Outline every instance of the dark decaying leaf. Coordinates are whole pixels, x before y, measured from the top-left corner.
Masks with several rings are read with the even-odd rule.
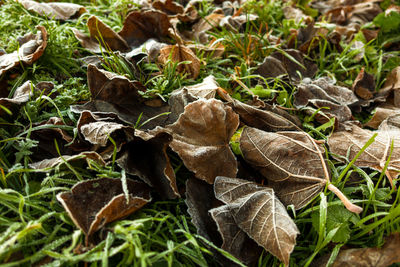
[[[329,179],[329,174],[323,154],[323,148],[315,144],[309,136],[304,132],[281,132],[275,133],[262,131],[254,128],[245,127],[240,138],[240,148],[243,154],[244,159],[259,170],[264,177],[270,181],[269,185],[273,188],[281,201],[286,205],[293,204],[297,210],[302,208],[313,198],[320,193]]]
[[[142,131],[136,130],[134,139],[125,145],[117,161],[118,165],[125,170],[129,174],[137,176],[149,185],[155,188],[155,189],[162,197],[170,199],[180,197],[176,183],[176,179],[175,174],[167,154],[167,149],[172,139],[171,135],[167,133],[161,133],[154,135],[152,135]]]
[[[27,0],[18,0],[18,2],[24,6],[28,10],[36,12],[40,15],[44,15],[51,20],[53,18],[59,20],[66,20],[78,17],[86,11],[84,7],[80,5],[72,3],[64,3],[60,2],[52,3],[40,3],[35,1]]]
[[[395,107],[399,108],[400,106],[400,65],[392,70],[386,78],[386,81],[384,85],[380,90],[381,91],[393,91],[393,103]]]
[[[169,60],[173,63],[179,63],[185,61],[189,61],[189,63],[181,64],[176,67],[177,71],[182,73],[186,72],[191,78],[196,79],[200,73],[200,61],[194,53],[188,47],[178,44],[176,45],[171,45],[164,47],[160,50],[160,56],[158,57],[158,61],[163,64],[166,64]]]
[[[186,198],[185,202],[188,207],[188,213],[190,214],[192,223],[194,224],[197,229],[197,233],[218,246],[222,244],[221,236],[218,232],[217,226],[209,213],[209,210],[214,208],[223,204],[215,198],[213,188],[213,186],[199,179],[193,178],[189,178],[186,183]]]
[[[296,92],[294,95],[294,106],[298,108],[303,108],[311,105],[318,109],[319,108],[328,107],[331,109],[322,109],[321,111],[328,115],[330,117],[336,117],[339,122],[347,121],[351,119],[352,113],[349,106],[356,104],[359,100],[350,89],[335,85],[333,81],[326,77],[324,77],[313,81],[309,79],[304,79],[298,87]],[[316,119],[322,122],[326,122],[326,118],[317,117]]]
[[[363,68],[362,68],[352,85],[352,89],[355,93],[358,96],[363,99],[366,100],[372,99],[375,93],[375,82],[374,77],[370,74],[366,73]]]
[[[397,114],[400,114],[400,109],[394,105],[388,104],[384,103],[386,104],[381,105],[376,108],[375,112],[372,117],[365,125],[374,129],[378,129],[382,122],[391,116],[393,116]]]
[[[54,168],[61,165],[66,163],[66,162],[72,165],[79,165],[81,166],[85,164],[88,165],[90,160],[95,161],[97,164],[105,166],[106,164],[103,159],[98,153],[91,151],[87,152],[83,152],[76,155],[71,156],[69,155],[63,155],[65,156],[55,158],[47,159],[37,162],[30,164],[29,166],[34,169],[40,169]],[[50,171],[50,169],[49,170],[46,171]]]
[[[164,128],[157,128],[154,130],[158,132],[166,131],[172,134],[173,140],[170,146],[180,157],[187,168],[194,173],[197,178],[202,179],[211,184],[213,183],[216,176],[221,175],[228,175],[235,178],[237,171],[237,161],[229,146],[230,139],[236,130],[239,124],[239,116],[229,107],[225,106],[221,101],[213,99],[200,99],[187,105],[183,113],[176,122]]]
[[[198,18],[198,14],[196,10],[190,2],[186,8],[185,8],[180,4],[172,0],[157,0],[152,3],[152,7],[165,13],[171,18],[176,18],[181,21],[184,22],[190,22],[194,21]]]
[[[385,238],[385,244],[380,248],[362,248],[341,250],[335,260],[332,266],[335,267],[383,267],[390,266],[395,263],[400,263],[400,233],[394,233]]]
[[[219,176],[216,178],[214,186],[215,194],[217,198],[227,204],[236,224],[250,237],[272,254],[288,265],[290,255],[293,250],[296,243],[296,237],[299,233],[297,226],[288,214],[284,205],[276,197],[273,189],[248,181],[240,179]]]
[[[0,56],[0,76],[4,74],[7,71],[21,64],[21,63],[25,64],[30,65],[41,57],[47,45],[47,38],[48,38],[46,29],[42,26],[35,27],[39,30],[37,34],[29,33],[19,38],[18,39],[19,45],[19,49],[10,54],[5,53]]]
[[[259,107],[246,104],[233,98],[228,94],[222,90],[218,90],[219,94],[221,95],[223,99],[227,101],[232,108],[240,117],[241,122],[249,126],[258,128],[259,129],[267,131],[280,131],[299,130],[301,124],[299,120],[285,111],[274,107],[266,103],[262,102],[259,105]]]
[[[139,209],[151,200],[149,187],[145,183],[127,179],[128,199],[124,195],[122,180],[118,179],[101,178],[99,179],[87,180],[76,184],[71,190],[71,192],[64,192],[57,195],[57,198],[66,210],[75,224],[89,237],[95,232],[102,228],[108,223],[127,216],[131,214]]]
[[[298,62],[298,64],[284,54],[278,51],[271,54],[270,56],[266,57],[263,63],[259,65],[255,73],[260,75],[266,78],[272,78],[277,77],[281,75],[288,75],[290,79],[295,80],[299,80],[303,77],[308,77],[312,78],[316,73],[318,69],[316,64],[304,58],[304,55],[300,51],[293,49],[289,49],[284,51]],[[299,77],[298,71],[302,77]]]
[[[168,17],[165,13],[155,10],[149,10],[145,11],[134,11],[128,14],[124,22],[124,25],[122,29],[118,34],[127,42],[130,47],[137,47],[145,42],[150,39],[154,39],[160,41],[164,41],[168,37],[169,33],[169,29],[171,26]]]
[[[392,141],[393,141],[393,150],[386,174],[391,182],[391,180],[397,177],[400,170],[400,134],[399,121],[400,117],[397,115],[390,117],[383,122],[381,124],[378,131],[372,131],[358,127],[354,124],[348,124],[343,130],[334,132],[328,140],[328,143],[331,153],[345,157],[350,150],[349,158],[351,161],[360,150],[368,141],[372,137],[374,133],[378,134],[373,143],[359,156],[355,162],[355,165],[362,167],[368,167],[380,171],[382,171],[389,155]]]
[[[218,230],[221,235],[223,239],[223,243],[221,248],[225,250],[234,256],[247,265],[251,265],[253,263],[257,261],[261,254],[262,248],[253,240],[237,225],[228,205],[224,205],[217,208],[211,209],[210,212],[213,219],[216,223],[218,227]]]
[[[151,106],[147,105],[138,91],[144,89],[143,85],[138,82],[132,81],[123,76],[103,70],[99,70],[95,65],[89,65],[87,74],[89,87],[92,97],[92,101],[80,106],[74,106],[72,111],[80,112],[87,110],[94,112],[105,112],[117,114],[120,119],[126,122],[135,125],[137,122],[140,115],[141,117],[140,124],[160,114],[168,111],[169,109],[168,105],[164,104],[158,107]],[[164,125],[164,123],[167,118],[166,116],[159,116],[141,127],[147,129],[153,128],[158,125]]]

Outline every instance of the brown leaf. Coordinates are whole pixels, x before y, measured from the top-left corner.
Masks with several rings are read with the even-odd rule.
[[[228,205],[224,205],[217,208],[211,209],[210,212],[213,219],[217,224],[219,233],[220,233],[223,239],[223,243],[221,247],[223,249],[231,254],[247,265],[251,265],[255,263],[261,255],[262,249],[257,243],[253,240],[236,224],[233,216]]]
[[[273,188],[281,201],[286,205],[293,204],[297,210],[302,208],[312,199],[319,194],[329,180],[329,172],[323,154],[323,149],[315,144],[309,136],[304,132],[277,132],[279,133],[266,132],[253,128],[245,127],[241,135],[240,142],[240,146],[244,159],[259,170],[262,175],[272,183],[268,184]]]
[[[95,161],[96,163],[100,165],[105,166],[106,164],[102,158],[98,153],[91,151],[89,152],[83,152],[79,154],[71,156],[69,155],[65,155],[61,157],[51,158],[53,159],[47,159],[37,162],[28,165],[32,168],[37,170],[44,169],[43,171],[51,171],[52,168],[58,167],[66,163],[66,162],[75,166],[78,165],[85,165],[83,164],[89,165],[91,160]]]
[[[24,6],[28,10],[38,13],[39,15],[43,15],[50,19],[55,18],[53,19],[60,20],[66,20],[79,17],[79,16],[87,11],[83,6],[77,4],[69,3],[40,3],[35,1],[27,0],[18,0],[18,2]]]
[[[143,183],[127,179],[128,198],[127,200],[124,194],[122,182],[120,179],[101,178],[99,179],[87,180],[76,184],[71,190],[71,192],[64,192],[57,195],[57,198],[66,210],[73,221],[89,238],[93,233],[104,227],[108,223],[125,217],[139,209],[147,203],[151,201],[150,191],[147,185]]]
[[[196,79],[200,72],[200,61],[194,53],[188,48],[182,45],[176,44],[178,45],[171,45],[164,47],[160,50],[160,56],[158,57],[158,61],[163,64],[166,64],[170,59],[174,63],[179,63],[185,61],[191,61],[187,64],[180,64],[177,68],[177,72],[184,72],[188,73],[190,78]]]
[[[400,109],[390,104],[384,104],[382,105],[377,107],[374,114],[370,120],[365,124],[363,125],[370,127],[374,129],[378,129],[382,122],[391,116],[395,115],[400,114]]]
[[[321,40],[323,40],[327,39],[327,35],[329,31],[328,29],[321,27],[316,27],[314,22],[312,22],[308,24],[306,28],[300,28],[296,33],[292,41],[288,46],[292,48],[296,46],[300,52],[307,54],[318,46]]]
[[[393,91],[394,93],[394,106],[396,107],[400,107],[400,65],[392,70],[386,78],[386,81],[384,85],[380,90],[381,91]]]
[[[297,87],[297,91],[294,95],[294,106],[298,108],[303,108],[312,105],[316,107],[316,108],[329,107],[329,110],[323,109],[321,111],[331,117],[336,117],[339,122],[347,121],[351,119],[352,113],[349,106],[353,105],[358,102],[358,98],[356,96],[350,89],[335,85],[333,81],[326,77],[325,77],[312,81],[308,79],[304,79],[301,84]],[[316,116],[320,122],[325,123],[327,119]]]
[[[168,103],[170,107],[170,112],[166,125],[171,124],[177,121],[179,117],[184,111],[185,106],[192,102],[193,102],[199,99],[199,98],[194,96],[188,92],[188,91],[184,86],[184,88],[176,90],[172,92],[170,97]]]
[[[226,107],[221,101],[213,99],[206,100],[201,99],[187,105],[184,112],[175,123],[168,125],[165,129],[156,127],[155,131],[167,131],[173,135],[173,140],[170,146],[180,157],[187,168],[195,173],[196,177],[212,184],[216,176],[221,175],[229,175],[235,178],[237,171],[237,161],[229,146],[230,139],[235,132],[239,124],[239,117],[230,107]]]
[[[210,99],[215,98],[216,92],[219,87],[218,83],[216,81],[214,75],[210,75],[205,78],[204,78],[202,83],[194,84],[196,85],[187,86],[185,87],[190,94],[194,96],[199,98]]]
[[[300,72],[302,77],[313,77],[316,73],[318,69],[316,65],[310,61],[304,58],[304,55],[300,51],[292,49],[288,49],[284,51],[299,63],[294,62],[286,56],[278,51],[266,57],[263,63],[258,66],[256,73],[266,78],[277,77],[281,75],[288,75],[290,79],[297,80],[301,78],[297,72]]]
[[[259,185],[255,183],[240,179],[218,176],[215,181],[214,187],[216,198],[227,204],[236,224],[256,242],[287,265],[289,264],[289,257],[296,243],[296,237],[299,233],[297,226],[288,214],[285,207],[275,195],[273,189]]]
[[[27,81],[22,85],[20,86],[16,89],[12,98],[0,98],[0,116],[4,117],[9,114],[2,108],[1,107],[3,107],[9,110],[13,113],[17,110],[17,106],[27,102],[32,95],[32,89],[33,85],[31,81]]]
[[[262,130],[268,131],[299,130],[301,124],[299,120],[291,116],[286,111],[277,109],[266,103],[262,103],[262,108],[246,104],[234,99],[229,95],[221,90],[219,90],[219,94],[221,95],[224,100],[228,101],[233,110],[240,116],[240,120],[245,124],[252,127],[255,127]]]
[[[385,244],[380,248],[377,247],[373,248],[365,248],[351,249],[341,250],[333,263],[332,267],[383,267],[390,266],[395,263],[400,263],[400,233],[394,233],[389,236],[385,238]]]
[[[172,27],[166,14],[156,10],[149,10],[147,11],[134,11],[128,14],[124,22],[124,25],[122,29],[119,34],[127,43],[130,47],[137,47],[145,42],[150,39],[155,39],[159,41],[163,41],[169,34],[169,28]]]
[[[156,190],[162,197],[170,199],[180,197],[176,183],[176,177],[168,156],[167,151],[168,146],[172,140],[172,136],[167,133],[161,133],[153,135],[137,130],[136,130],[134,139],[125,145],[121,154],[117,160],[118,165],[125,170],[129,174],[137,176],[149,185],[155,188]]]
[[[186,198],[185,202],[188,207],[188,213],[190,214],[192,223],[195,225],[198,234],[204,237],[218,246],[220,246],[222,243],[221,237],[218,231],[217,226],[210,215],[209,210],[217,206],[222,205],[222,203],[216,199],[214,195],[213,186],[199,179],[193,178],[189,178],[186,183]]]
[[[37,34],[29,33],[23,36],[18,39],[19,45],[19,49],[10,54],[4,54],[0,55],[0,77],[7,71],[17,66],[21,63],[25,64],[30,65],[41,57],[47,45],[47,33],[46,29],[42,26],[35,27],[40,31]]]
[[[220,22],[225,16],[224,14],[217,13],[213,13],[203,18],[193,26],[193,33],[195,40],[203,44],[208,42],[208,36],[206,32],[218,26]]]
[[[117,114],[120,119],[128,123],[135,125],[140,115],[141,117],[140,124],[162,113],[167,112],[169,108],[166,104],[162,104],[160,107],[156,107],[147,105],[139,93],[139,90],[143,90],[145,89],[141,83],[127,79],[126,77],[117,75],[117,74],[102,70],[100,70],[93,65],[88,65],[88,84],[92,97],[92,101],[80,106],[73,106],[72,111],[81,112],[85,110],[113,113]],[[161,116],[154,119],[142,126],[143,129],[148,129],[153,128],[158,125],[163,125],[167,118],[166,116]]]
[[[363,68],[362,68],[352,85],[352,90],[358,96],[363,99],[366,100],[372,99],[375,93],[375,82],[374,77],[370,74],[366,73]]]
[[[129,45],[123,38],[112,29],[96,17],[92,16],[88,19],[87,24],[90,35],[90,40],[98,43],[102,46],[102,50],[110,49],[113,51],[117,50],[121,51],[125,51],[129,49]]]
[[[198,14],[194,6],[189,3],[189,5],[185,8],[180,4],[171,0],[157,0],[152,3],[152,7],[165,13],[171,18],[176,18],[183,22],[192,22],[194,21],[198,18]]]
[[[400,170],[400,163],[399,159],[400,149],[400,129],[397,127],[400,116],[396,115],[385,120],[380,126],[378,131],[372,131],[361,128],[353,124],[349,124],[340,131],[334,132],[328,140],[328,144],[332,153],[338,155],[345,157],[348,155],[348,151],[350,151],[349,158],[351,161],[365,144],[372,137],[374,133],[378,134],[373,143],[359,156],[355,162],[355,165],[359,167],[368,167],[380,171],[382,171],[389,155],[392,140],[394,143],[393,152],[388,166],[388,170],[386,173],[390,181],[396,177],[397,177]]]

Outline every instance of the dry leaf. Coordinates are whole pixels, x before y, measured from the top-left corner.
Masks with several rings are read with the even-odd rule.
[[[191,86],[187,86],[185,87],[190,94],[194,96],[199,98],[210,99],[215,98],[216,92],[219,87],[218,83],[216,81],[214,75],[210,75],[205,78],[204,78],[202,83],[199,83]]]
[[[223,239],[223,243],[221,247],[223,249],[231,254],[247,265],[251,265],[255,263],[261,255],[262,249],[257,243],[253,240],[236,224],[233,216],[228,205],[225,205],[220,207],[209,210],[213,219],[217,224],[219,233],[220,233]]]
[[[78,165],[85,165],[83,164],[89,165],[91,160],[95,161],[96,163],[100,165],[105,166],[106,164],[102,158],[98,153],[91,151],[87,152],[83,152],[79,154],[71,156],[69,155],[65,155],[61,157],[51,158],[53,159],[47,159],[37,162],[30,164],[29,163],[30,168],[37,169],[37,170],[44,169],[46,169],[42,171],[51,171],[52,168],[55,168],[60,166],[66,163],[66,162],[75,166]]]
[[[394,93],[394,106],[396,107],[400,107],[400,65],[392,70],[386,78],[386,81],[384,85],[380,90],[381,91],[393,91]]]
[[[351,249],[341,250],[337,256],[332,266],[333,267],[386,267],[396,263],[400,262],[400,233],[394,233],[385,238],[385,244],[380,248],[365,248]]]
[[[172,134],[173,140],[170,146],[180,157],[187,168],[195,173],[196,177],[212,184],[216,176],[221,175],[228,175],[232,177],[236,177],[237,167],[237,161],[229,146],[230,139],[235,132],[239,124],[239,117],[230,107],[226,107],[221,101],[213,99],[206,100],[201,99],[187,105],[183,113],[175,123],[168,125],[165,129],[161,128],[154,129],[159,132],[166,131]]]
[[[310,61],[304,58],[304,56],[299,50],[289,49],[284,51],[295,59],[299,64],[294,62],[286,56],[278,51],[265,58],[264,62],[257,67],[256,73],[266,78],[270,78],[277,77],[281,75],[288,75],[290,79],[294,80],[298,80],[305,77],[313,77],[316,73],[318,69],[316,65]],[[302,77],[299,77],[298,71]]]
[[[7,71],[17,66],[21,63],[25,64],[30,65],[41,57],[47,45],[47,33],[46,29],[42,26],[35,27],[39,30],[37,34],[29,33],[19,38],[18,39],[19,45],[19,49],[10,54],[3,53],[0,57],[0,77]]]
[[[102,47],[102,51],[110,49],[113,51],[117,50],[122,51],[128,51],[129,47],[128,43],[118,34],[115,31],[105,24],[95,16],[92,16],[88,19],[87,24],[90,35],[90,40],[99,43]]]
[[[276,197],[273,189],[256,184],[256,183],[240,179],[218,176],[215,181],[214,188],[217,199],[227,204],[236,224],[256,242],[287,265],[289,264],[289,257],[296,243],[296,237],[299,233],[297,226],[288,214],[285,207]]]
[[[169,110],[169,108],[165,103],[158,107],[147,105],[141,96],[138,91],[145,89],[141,83],[127,79],[126,77],[117,75],[117,74],[102,70],[99,70],[95,65],[88,65],[88,84],[92,97],[92,101],[80,106],[74,106],[72,110],[79,113],[85,110],[113,113],[117,114],[120,119],[128,123],[135,125],[140,115],[142,117],[139,124],[145,122],[151,118],[155,118],[141,127],[144,129],[148,129],[153,128],[158,125],[163,125],[167,118],[166,116],[154,117]]]
[[[375,93],[375,82],[374,77],[370,74],[366,73],[363,68],[362,68],[352,85],[352,90],[358,96],[363,99],[366,100],[372,99]]]
[[[66,20],[79,17],[79,16],[87,11],[83,6],[77,4],[71,3],[64,3],[60,2],[52,3],[40,3],[35,1],[27,0],[18,0],[18,2],[24,6],[28,10],[33,11],[39,14],[39,15],[43,15],[50,19],[62,20]]]
[[[185,61],[190,61],[190,63],[185,64],[181,64],[176,68],[178,72],[184,72],[188,73],[190,78],[196,79],[200,72],[200,61],[194,53],[188,48],[182,45],[176,44],[178,45],[171,45],[164,47],[160,50],[160,56],[158,57],[158,61],[163,64],[166,64],[169,60],[175,63],[179,63]]]
[[[152,3],[152,7],[165,13],[171,18],[176,18],[181,21],[184,22],[191,22],[195,21],[198,17],[198,14],[195,8],[189,2],[189,5],[185,8],[180,4],[172,0],[157,0]]]
[[[277,109],[268,104],[262,102],[262,109],[255,106],[249,105],[232,98],[231,96],[219,89],[219,93],[223,99],[229,102],[229,104],[232,108],[240,117],[241,122],[249,126],[258,128],[259,129],[267,131],[299,130],[301,124],[299,120],[291,116],[286,111]]]
[[[127,216],[138,210],[147,203],[151,201],[150,190],[146,184],[128,179],[127,180],[128,200],[125,196],[121,179],[100,178],[100,179],[87,180],[76,184],[71,190],[71,192],[64,192],[57,195],[57,198],[66,210],[73,221],[87,236],[88,239],[95,232],[102,228],[108,223]]]
[[[357,103],[358,99],[354,93],[350,89],[335,85],[333,81],[326,77],[324,77],[313,81],[309,79],[304,79],[298,87],[296,92],[294,95],[294,106],[298,108],[304,108],[311,105],[315,106],[317,109],[325,107],[329,107],[329,110],[323,109],[321,111],[331,117],[336,117],[339,122],[347,121],[351,119],[352,113],[349,107]],[[316,119],[322,123],[326,123],[326,119],[318,115]]]
[[[355,165],[359,167],[368,167],[380,171],[382,171],[388,158],[392,141],[394,142],[393,150],[386,174],[392,184],[393,179],[397,177],[400,170],[400,162],[399,158],[400,152],[400,129],[397,127],[398,125],[399,116],[393,116],[385,120],[380,126],[378,131],[372,131],[361,128],[353,124],[348,124],[343,130],[334,132],[328,140],[328,144],[332,153],[346,157],[350,150],[349,159],[352,160],[355,156],[374,134],[377,133],[378,135],[373,143],[359,156],[355,162]]]
[[[217,13],[213,13],[203,18],[193,26],[193,33],[195,40],[203,44],[208,42],[208,36],[206,32],[218,26],[220,22],[225,16],[224,14]]]
[[[125,170],[129,174],[137,176],[149,185],[155,188],[156,190],[162,197],[170,199],[180,197],[176,183],[176,177],[168,156],[167,151],[168,146],[172,140],[172,136],[167,133],[161,133],[153,135],[137,130],[136,130],[134,139],[125,145],[121,154],[117,160],[118,165]]]
[[[365,124],[363,125],[370,127],[374,129],[378,129],[382,122],[391,116],[395,115],[400,114],[400,109],[397,107],[390,104],[384,104],[382,105],[377,107],[374,114],[370,120]]]
[[[16,89],[12,98],[0,98],[0,117],[4,117],[8,114],[7,113],[2,107],[6,108],[14,114],[17,109],[18,106],[24,103],[26,103],[33,94],[32,92],[33,84],[29,80],[24,83],[24,84],[20,86]]]
[[[184,111],[185,106],[192,102],[193,102],[199,99],[199,98],[194,96],[188,92],[188,91],[184,86],[184,88],[176,90],[172,92],[170,97],[168,103],[170,107],[170,112],[172,112],[168,115],[168,119],[166,123],[167,124],[171,124],[177,121],[179,117]]]
[[[144,43],[150,39],[154,39],[159,41],[163,41],[169,34],[169,28],[172,27],[166,14],[156,10],[149,10],[147,11],[134,11],[128,14],[124,22],[124,25],[122,29],[118,34],[132,47],[136,47]]]
[[[245,127],[241,135],[240,142],[240,148],[245,160],[260,171],[261,174],[269,181],[268,185],[272,187],[281,201],[286,205],[294,205],[297,210],[305,206],[308,202],[318,195],[329,181],[329,170],[324,155],[324,149],[320,146],[305,132],[280,132],[274,133],[262,131],[254,128]],[[342,201],[346,208],[353,212],[358,213],[362,211],[361,208],[353,204],[335,187],[329,183],[328,188],[338,196]]]
[[[222,241],[216,225],[209,213],[209,210],[217,206],[222,205],[222,203],[216,199],[214,195],[213,186],[201,180],[194,178],[189,178],[186,183],[186,198],[185,202],[188,207],[188,213],[190,214],[192,223],[195,225],[198,234],[204,237],[218,246],[222,245]]]

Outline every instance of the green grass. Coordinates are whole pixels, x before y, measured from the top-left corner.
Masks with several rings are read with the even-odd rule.
[[[100,1],[76,1],[86,6],[89,13],[74,21],[60,22],[46,19],[27,11],[19,4],[13,1],[7,1],[0,8],[0,47],[11,53],[18,48],[17,37],[34,30],[36,25],[44,25],[49,33],[49,43],[43,56],[31,66],[25,66],[12,71],[16,78],[8,80],[9,88],[16,88],[28,79],[35,83],[42,81],[52,81],[55,85],[52,95],[41,97],[38,93],[21,108],[13,121],[0,120],[0,262],[5,266],[28,266],[32,264],[75,265],[85,260],[91,266],[217,266],[209,243],[197,235],[183,200],[165,201],[156,199],[137,213],[106,227],[113,230],[100,232],[104,240],[92,248],[79,250],[79,244],[84,244],[84,234],[76,228],[56,198],[56,194],[69,189],[81,179],[90,179],[98,177],[121,178],[121,170],[112,166],[100,166],[93,162],[87,167],[69,165],[55,168],[46,173],[35,171],[29,167],[38,143],[30,138],[36,124],[54,116],[61,117],[68,125],[60,126],[73,137],[78,115],[69,111],[69,106],[87,101],[90,97],[86,81],[86,69],[78,59],[91,54],[80,46],[70,29],[76,28],[87,33],[86,22],[90,15],[97,15],[103,21],[117,31],[121,29],[124,18],[129,11],[136,8],[127,0],[104,0]],[[327,156],[332,174],[332,183],[365,209],[360,216],[349,214],[334,194],[326,190],[304,208],[296,212],[288,208],[300,231],[295,249],[291,257],[291,266],[308,266],[314,259],[333,251],[335,254],[344,245],[349,247],[382,246],[385,236],[400,230],[400,192],[389,188],[387,179],[378,172],[358,168],[350,158],[346,164],[338,162],[328,152]],[[162,69],[155,64],[143,62],[138,66],[141,74],[140,79],[147,87],[146,98],[158,95],[167,99],[172,91],[186,85],[196,84],[210,74],[214,75],[218,83],[237,99],[244,101],[251,98],[251,90],[265,99],[275,99],[278,104],[287,108],[292,108],[293,87],[284,80],[279,78],[266,80],[252,74],[256,66],[267,56],[276,51],[281,51],[284,43],[276,46],[268,42],[267,35],[269,31],[283,40],[289,36],[290,28],[299,28],[303,26],[283,18],[282,1],[249,1],[244,10],[259,15],[258,21],[246,23],[243,31],[236,33],[226,30],[213,30],[211,34],[227,48],[222,58],[216,59],[198,55],[203,64],[199,77],[195,80],[190,80],[184,75],[175,75],[176,63]],[[387,74],[398,65],[399,51],[385,51],[384,43],[388,41],[381,36],[376,40],[365,44],[365,56],[359,61],[354,60],[360,50],[351,50],[351,44],[342,43],[343,51],[339,52],[324,39],[320,41],[317,51],[310,51],[309,55],[319,67],[318,77],[329,75],[346,85],[350,85],[362,67],[375,76],[377,83],[377,88],[381,87]],[[332,131],[332,123],[321,125],[311,116],[298,112],[293,114],[302,118],[306,130],[316,139],[326,139]],[[104,55],[109,59],[103,64],[108,70],[132,78],[136,77],[118,55],[105,51]],[[179,186],[183,186],[189,175],[182,163],[171,154]],[[258,266],[284,266],[275,257],[265,252],[259,257]],[[199,12],[202,17],[209,14],[214,8],[210,1],[202,1]],[[365,41],[359,33],[353,41]],[[338,213],[346,219],[336,221]],[[369,116],[363,112],[360,117]]]

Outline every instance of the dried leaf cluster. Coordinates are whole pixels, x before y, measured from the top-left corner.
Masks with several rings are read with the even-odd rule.
[[[90,101],[70,107],[79,118],[75,125],[66,125],[62,118],[53,118],[38,125],[72,126],[76,134],[73,136],[61,127],[38,128],[30,137],[38,142],[35,160],[29,167],[46,173],[55,167],[63,168],[73,165],[110,165],[116,163],[124,175],[120,179],[104,178],[81,181],[69,191],[57,194],[57,198],[78,228],[85,233],[87,247],[99,241],[98,232],[111,222],[130,215],[151,201],[153,196],[163,199],[186,198],[189,213],[198,233],[230,253],[246,264],[254,264],[264,249],[288,266],[300,231],[286,208],[291,205],[296,211],[304,208],[326,188],[337,195],[349,211],[359,214],[363,209],[350,201],[331,181],[332,177],[328,161],[357,158],[354,165],[385,172],[393,188],[400,169],[399,156],[399,112],[400,67],[394,68],[379,91],[374,76],[361,69],[349,88],[327,76],[316,77],[318,66],[306,53],[316,49],[319,41],[326,40],[331,45],[339,45],[335,36],[339,34],[348,43],[364,23],[371,21],[381,10],[377,1],[325,1],[312,3],[313,7],[336,26],[331,34],[294,6],[287,6],[284,11],[285,17],[307,22],[307,27],[292,31],[286,44],[268,55],[254,70],[258,82],[263,78],[272,80],[279,78],[295,89],[293,96],[293,109],[277,108],[275,99],[264,101],[255,96],[247,103],[238,100],[220,86],[213,75],[209,75],[201,82],[180,88],[170,93],[168,101],[156,95],[150,99],[143,96],[147,89],[140,79],[141,74],[136,65],[142,59],[160,65],[160,72],[170,64],[176,64],[176,72],[194,80],[198,78],[205,63],[196,54],[201,51],[215,57],[225,56],[224,46],[215,42],[209,32],[218,27],[238,33],[247,21],[257,21],[257,17],[242,15],[240,9],[230,13],[222,7],[204,18],[199,17],[196,1],[183,4],[169,0],[148,1],[141,9],[130,12],[124,19],[122,30],[118,32],[92,14],[87,20],[87,34],[74,28],[73,33],[84,49],[94,53],[97,60],[87,65],[87,81],[91,96]],[[19,50],[9,54],[0,54],[0,77],[20,65],[31,65],[43,55],[49,35],[43,26],[37,26],[37,34],[29,33],[20,38]],[[33,1],[19,0],[26,9],[49,18],[63,21],[77,18],[87,11],[83,6],[64,3],[40,3]],[[342,250],[333,266],[359,264],[360,259],[374,263],[376,258],[370,259],[367,253],[381,253],[382,257],[376,262],[382,266],[399,260],[387,254],[398,240],[397,235],[381,249]],[[44,92],[49,84],[34,84],[28,81],[16,89],[12,97],[0,98],[0,116],[10,117],[37,92]],[[332,122],[333,131],[326,142],[317,140],[306,131],[297,115],[313,116],[320,125]],[[119,55],[131,69],[133,77],[124,76],[102,68],[104,61],[100,55],[105,51]],[[177,156],[191,174],[185,186],[179,186],[170,155]],[[354,113],[374,107],[378,107],[372,119],[363,126],[354,120]],[[376,140],[360,155],[356,155],[371,138]],[[269,36],[276,46],[280,39]],[[190,26],[192,30],[185,30],[182,24]],[[232,149],[235,144],[239,151]]]

